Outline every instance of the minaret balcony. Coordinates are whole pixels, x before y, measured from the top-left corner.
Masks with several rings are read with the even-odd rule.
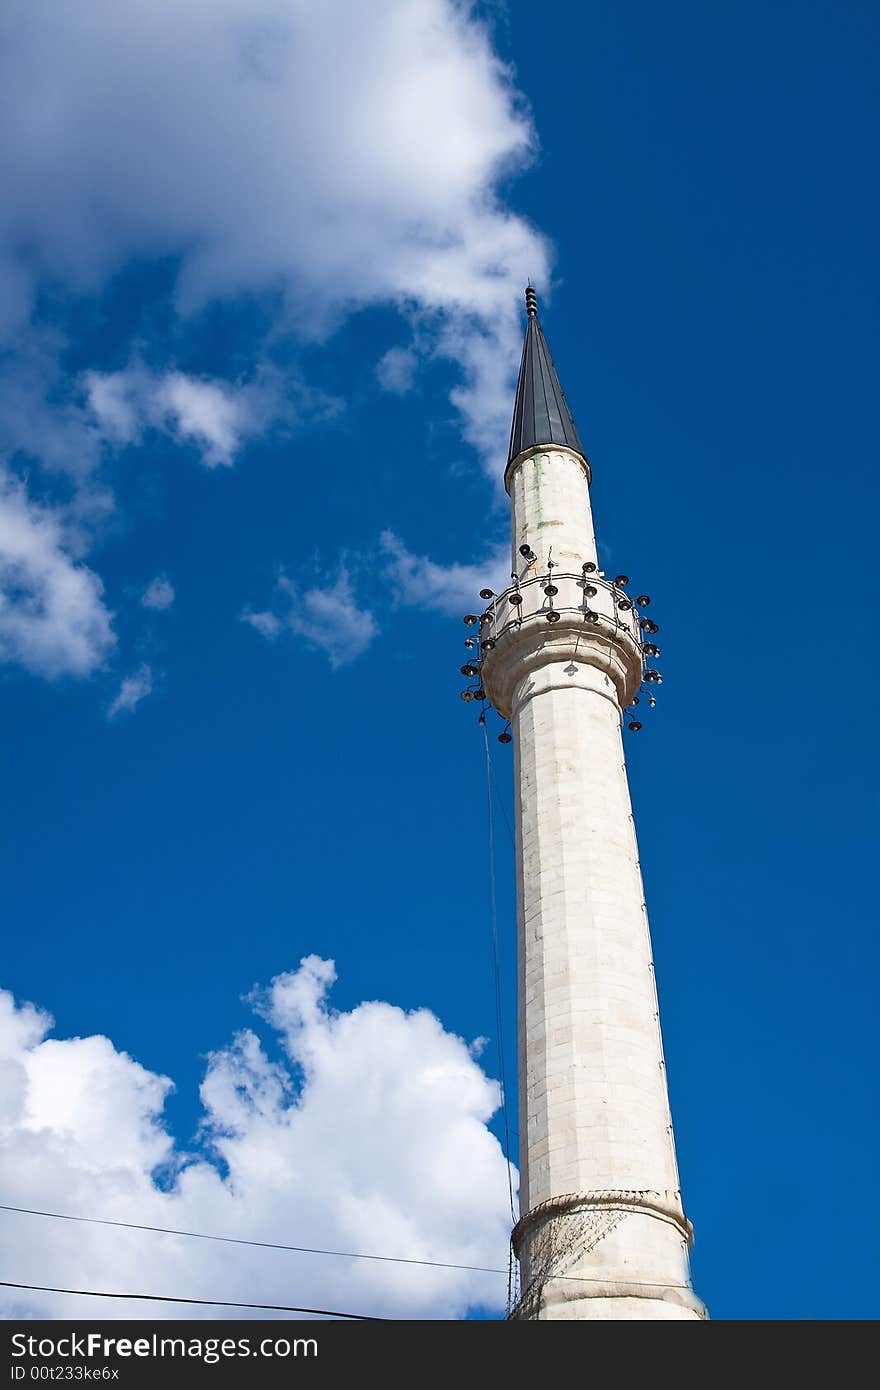
[[[620,708],[625,708],[641,686],[646,667],[640,609],[623,588],[605,578],[600,572],[564,573],[554,569],[547,573],[514,580],[512,585],[494,597],[480,617],[481,680],[491,702],[504,718],[510,718],[515,689],[524,676],[551,663],[595,668],[610,677]]]

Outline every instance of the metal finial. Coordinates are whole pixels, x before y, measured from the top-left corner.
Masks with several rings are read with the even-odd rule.
[[[529,317],[537,317],[537,298],[535,289],[530,285],[526,288],[525,295],[527,311]]]

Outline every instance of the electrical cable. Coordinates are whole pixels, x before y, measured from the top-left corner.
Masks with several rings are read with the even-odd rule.
[[[491,1274],[498,1276],[506,1274],[506,1270],[499,1267],[487,1267],[393,1256],[334,1251],[217,1235],[131,1222],[73,1215],[19,1207],[8,1204],[0,1204],[0,1210],[16,1213],[88,1224],[101,1225],[267,1249],[274,1249],[296,1253],[324,1255],[430,1267]],[[554,1277],[580,1282],[606,1284],[606,1280],[584,1276],[562,1274]],[[680,1284],[634,1283],[639,1287],[656,1287],[688,1289],[689,1285]],[[41,1286],[5,1284],[9,1287],[34,1288],[41,1291]],[[50,1292],[70,1292],[66,1290],[44,1289]]]
[[[512,1223],[516,1225],[517,1219],[513,1191],[513,1184],[510,1157],[510,1138],[507,1105],[507,1091],[505,1069],[505,1055],[503,1029],[503,1018],[497,916],[497,900],[495,866],[494,823],[492,800],[492,781],[491,758],[486,721],[482,725],[485,748],[487,787],[488,842],[490,904],[495,992],[496,1019],[502,1100],[502,1115],[505,1138],[505,1156],[506,1160],[510,1211]]]
[[[0,1280],[0,1287],[81,1296],[166,1302],[205,1306],[253,1309],[265,1311],[280,1311],[310,1314],[340,1319],[353,1320],[384,1321],[388,1320],[379,1317],[339,1311],[280,1305],[168,1296],[164,1295],[100,1291],[43,1286]]]
[[[0,1204],[0,1210],[79,1223],[101,1225],[173,1235],[203,1240],[298,1253],[414,1265],[482,1273],[499,1274],[505,1272],[496,1268],[482,1267],[412,1258],[387,1256],[360,1252],[340,1251],[203,1233],[159,1226],[22,1208],[6,1204]]]
[[[493,802],[493,782],[490,750],[484,710],[480,721],[483,731],[486,758],[489,877],[494,979],[499,1061],[502,1097],[502,1115],[504,1131],[510,1215],[513,1228],[517,1222],[513,1191],[512,1168],[510,1157],[510,1128],[508,1115],[503,1026],[503,1013],[500,968],[500,954],[498,937]],[[517,1276],[512,1241],[508,1251],[507,1300],[508,1309],[513,1306]]]
[[[515,852],[515,835],[507,809],[505,802],[501,795],[497,781],[493,775],[493,783],[496,801],[501,811],[512,847]]]

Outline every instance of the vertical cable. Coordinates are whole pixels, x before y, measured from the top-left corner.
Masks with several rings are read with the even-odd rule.
[[[491,760],[487,728],[484,718],[482,724],[485,748],[487,785],[488,854],[491,928],[492,932],[496,1017],[502,1101],[502,1117],[504,1130],[510,1212],[512,1223],[516,1224],[517,1219],[515,1209],[510,1154],[510,1135],[507,1102],[507,1095],[499,946],[498,935],[493,806],[492,801],[492,779]]]

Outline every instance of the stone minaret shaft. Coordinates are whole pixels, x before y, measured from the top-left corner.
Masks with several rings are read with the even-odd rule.
[[[645,666],[639,608],[599,571],[589,493],[591,473],[538,321],[534,291],[526,293],[529,313],[505,483],[512,502],[513,586],[495,598],[481,618],[481,682],[491,702],[511,724],[515,747],[518,918],[521,1217],[513,1237],[523,1276],[519,1316],[535,1318],[672,1319],[705,1317],[705,1310],[690,1288],[688,1262],[690,1228],[682,1209],[669,1106],[650,938],[622,744],[622,714],[640,687]]]

